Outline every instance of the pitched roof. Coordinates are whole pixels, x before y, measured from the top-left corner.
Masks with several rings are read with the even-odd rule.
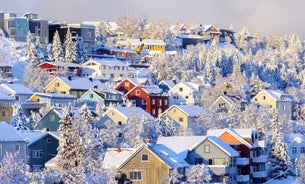
[[[0,91],[0,100],[5,101],[14,101],[15,99],[15,98],[7,94],[5,91],[1,90]]]
[[[220,95],[222,96],[219,96],[215,102],[212,104],[215,105],[218,101],[218,100],[222,99],[221,98],[225,100],[232,108],[239,109],[241,108],[240,105],[239,105],[232,100],[229,96],[225,95]]]
[[[102,84],[99,80],[92,80],[92,81],[87,78],[83,77],[71,77],[71,81],[69,78],[65,77],[55,77],[49,84],[56,79],[56,78],[60,80],[64,83],[71,89],[87,90],[96,86],[98,88],[100,87],[98,86],[103,86],[103,82]]]
[[[142,89],[148,94],[162,94],[163,92],[163,90],[157,86],[153,85],[155,86],[141,86]]]
[[[93,62],[97,63],[101,65],[116,66],[122,66],[127,67],[127,64],[117,59],[113,58],[91,58],[91,59],[82,64],[85,68],[89,62]]]
[[[124,161],[128,159],[136,150],[135,148],[107,148],[107,150],[104,157],[103,162],[102,164],[103,168],[108,169],[114,168],[117,169],[120,165],[124,163]]]
[[[159,84],[164,84],[168,86],[170,89],[174,87],[175,85],[175,83],[173,81],[169,80],[163,80],[158,84],[161,85]]]
[[[34,130],[30,130],[28,131],[19,131],[19,135],[22,136],[27,143],[27,146],[29,146],[34,143],[38,140],[42,138],[47,135],[49,134],[45,131],[41,130],[37,130],[33,131]]]
[[[226,153],[230,156],[232,157],[236,157],[239,156],[239,153],[235,150],[228,144],[223,141],[217,137],[215,136],[207,136],[207,139],[214,143],[217,146]]]
[[[8,83],[2,83],[1,85],[0,83],[0,87],[9,92],[10,93],[23,94],[27,94],[32,95],[33,93],[33,91],[21,84],[17,84],[13,83],[14,84]]]
[[[17,130],[12,126],[5,122],[0,122],[0,141],[21,141],[25,142],[24,138],[19,134],[18,130]]]
[[[129,119],[133,113],[138,117],[140,117],[140,118],[144,116],[147,120],[154,120],[154,118],[149,114],[141,108],[139,107],[112,107],[108,109],[104,114],[106,114],[111,110],[113,109],[114,110],[118,112],[122,115],[127,119]]]
[[[71,99],[76,99],[76,96],[67,94],[59,93],[43,93],[37,92],[33,94],[30,98],[34,96],[46,97],[51,98],[56,98]]]
[[[262,90],[266,92],[271,96],[277,101],[292,101],[288,94],[283,92],[279,90]]]
[[[173,105],[167,110],[165,111],[167,111],[175,107],[179,109],[184,112],[187,116],[192,117],[196,117],[201,114],[205,114],[205,112],[203,108],[197,105]]]
[[[41,63],[37,66],[45,65],[43,64],[48,64],[58,67],[73,67],[77,68],[77,67],[81,68],[82,66],[82,65],[74,63],[68,62],[44,62],[42,63]]]

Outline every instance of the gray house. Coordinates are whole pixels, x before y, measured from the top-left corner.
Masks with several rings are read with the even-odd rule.
[[[6,154],[7,153],[14,153],[19,152],[22,159],[26,162],[26,142],[22,136],[20,136],[18,130],[17,130],[13,127],[5,122],[0,122],[0,162],[2,161]]]

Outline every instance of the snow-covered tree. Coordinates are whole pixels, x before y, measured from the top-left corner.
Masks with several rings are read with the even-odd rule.
[[[179,184],[183,182],[185,178],[184,173],[183,174],[182,169],[184,172],[184,169],[175,168],[171,170],[170,173],[169,183],[172,184]]]
[[[28,176],[27,171],[28,168],[24,161],[21,157],[19,152],[13,153],[6,152],[4,157],[2,161],[0,163],[0,179],[1,183],[14,184],[30,184],[30,180]]]
[[[58,62],[59,61],[63,61],[64,56],[63,53],[62,43],[61,43],[58,31],[56,31],[53,37],[52,50],[53,60]]]
[[[56,157],[56,162],[59,168],[63,174],[63,181],[69,183],[84,183],[86,179],[84,165],[85,144],[82,138],[77,132],[80,132],[75,127],[79,128],[79,122],[75,116],[70,103],[65,109],[60,121],[59,131],[61,132],[61,136],[59,142],[58,153]]]
[[[199,164],[190,167],[186,169],[186,173],[187,181],[192,184],[201,184],[205,182],[209,182],[211,179],[211,175],[209,169],[206,165],[203,164],[199,165]]]
[[[23,109],[22,109],[20,104],[14,104],[13,109],[12,118],[10,122],[10,124],[14,127],[19,130],[33,130],[34,126],[33,122],[24,114]]]
[[[82,63],[86,61],[87,59],[86,51],[83,41],[83,39],[77,36],[76,37],[76,41],[75,46],[76,52],[75,56],[76,54],[75,59],[76,57],[75,62],[78,63]]]
[[[37,58],[36,53],[37,55],[36,50],[36,48],[34,44],[32,42],[32,36],[30,31],[28,31],[27,38],[24,46],[25,50],[25,57],[26,61],[31,62],[37,62],[36,60]]]
[[[44,86],[46,86],[49,81],[49,74],[44,70],[40,70],[35,63],[31,62],[30,62],[26,65],[23,77],[23,81],[22,81],[25,86],[33,90],[34,91],[43,91]]]
[[[297,161],[296,164],[296,168],[297,182],[300,183],[305,183],[305,155],[303,154],[302,153],[300,157]]]
[[[119,141],[119,137],[121,130],[119,126],[114,122],[110,120],[106,120],[108,121],[105,121],[104,126],[100,131],[100,135],[103,141],[105,147],[119,147],[118,142]]]
[[[72,35],[69,28],[68,28],[65,41],[64,45],[65,51],[65,62],[75,62],[76,58],[76,49],[75,44],[72,39]]]
[[[272,124],[272,141],[271,150],[269,158],[270,164],[271,162],[270,174],[271,178],[278,179],[283,179],[288,177],[292,175],[293,174],[291,166],[290,159],[287,152],[287,147],[283,140],[282,133],[281,134],[282,128],[282,124],[279,118],[279,114],[275,109]]]

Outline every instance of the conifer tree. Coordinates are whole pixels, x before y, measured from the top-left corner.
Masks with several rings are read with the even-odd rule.
[[[75,45],[76,51],[76,55],[75,59],[76,58],[75,62],[78,63],[82,63],[86,61],[87,59],[86,51],[83,41],[83,39],[77,36],[76,37],[76,41]]]
[[[72,35],[69,28],[68,28],[66,36],[65,45],[64,43],[65,53],[65,62],[75,62],[76,58],[76,53],[75,44],[72,39]]]
[[[52,49],[53,60],[57,62],[62,61],[63,61],[63,54],[62,43],[61,43],[58,31],[56,31],[53,38]]]
[[[32,36],[29,30],[28,32],[26,42],[24,46],[25,50],[25,59],[29,62],[35,62],[36,60],[36,49],[33,43],[32,42]]]

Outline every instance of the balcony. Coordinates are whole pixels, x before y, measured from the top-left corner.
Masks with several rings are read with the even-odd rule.
[[[217,175],[230,174],[236,173],[237,171],[236,167],[229,167],[225,165],[208,165],[208,166],[213,173]]]
[[[254,157],[253,156],[252,161],[255,163],[266,163],[268,160],[268,156],[264,155],[260,155],[262,156]]]
[[[249,158],[237,158],[236,163],[238,165],[245,166],[243,165],[248,165],[249,163]]]
[[[250,180],[249,177],[249,175],[237,175],[237,182],[246,182]]]
[[[266,178],[268,176],[268,172],[266,171],[256,171],[258,172],[253,172],[252,174],[253,178]]]

